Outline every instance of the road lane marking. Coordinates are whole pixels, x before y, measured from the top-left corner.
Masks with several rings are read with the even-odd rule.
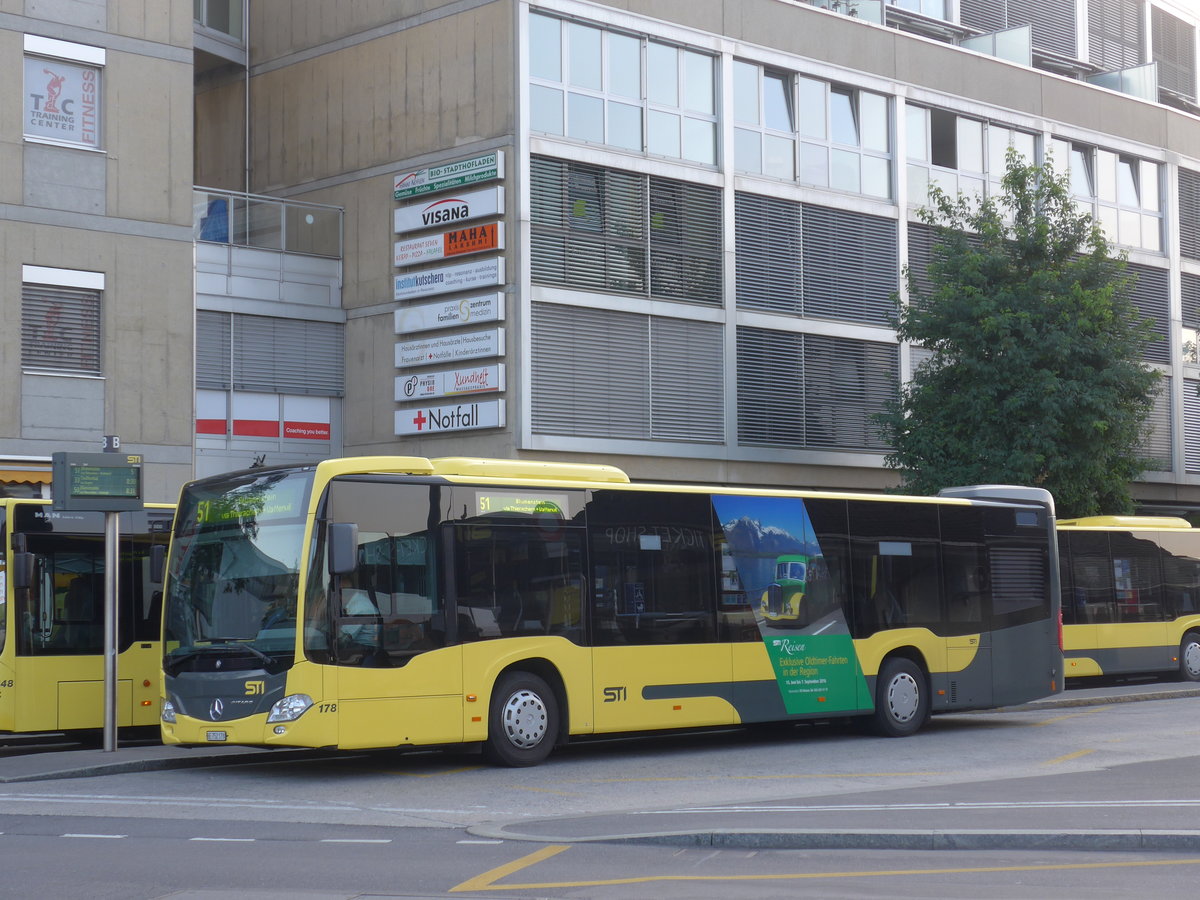
[[[535,865],[567,849],[568,845],[552,845],[449,888],[449,892],[482,891],[524,891],[613,886],[662,882],[705,882],[810,881],[826,879],[881,878],[940,875],[1019,873],[1113,869],[1158,868],[1173,866],[1200,866],[1200,858],[1173,860],[1121,861],[1086,863],[1041,864],[1022,866],[962,867],[952,868],[870,870],[858,872],[821,872],[733,875],[667,875],[633,876],[612,879],[510,884],[496,884],[504,877]]]
[[[1069,753],[1043,762],[1039,765],[1044,766],[1055,765],[1077,759],[1095,752],[1095,749],[1084,749]]]
[[[220,837],[192,837],[187,840],[197,842],[255,842],[256,838],[242,838]]]
[[[685,807],[673,809],[632,811],[628,815],[680,815],[717,812],[753,813],[773,812],[784,813],[882,811],[1006,809],[1066,809],[1089,808],[1191,807],[1200,806],[1200,799],[1170,799],[1154,800],[1136,800],[1058,801],[1054,800],[1036,801],[941,802],[889,804],[738,805],[698,807]]]
[[[79,833],[65,833],[60,837],[69,838],[111,839],[119,839],[126,838],[128,835],[118,834]]]
[[[393,841],[390,839],[321,839],[320,843],[355,844],[388,844]]]

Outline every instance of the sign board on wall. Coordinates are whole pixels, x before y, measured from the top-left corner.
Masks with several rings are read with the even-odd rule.
[[[505,352],[504,342],[505,336],[503,327],[480,331],[399,342],[395,346],[395,364],[397,368],[405,368],[414,366],[454,362],[471,359],[500,356]]]
[[[499,321],[504,317],[504,293],[495,292],[484,295],[412,306],[394,311],[395,330],[397,334],[415,333],[463,325]]]
[[[503,178],[504,157],[502,151],[497,151],[469,159],[399,174],[394,179],[394,199],[399,200],[419,195]]]
[[[487,224],[466,226],[451,231],[394,242],[394,266],[401,267],[492,250],[504,249],[504,224],[500,222]]]
[[[443,197],[398,208],[394,212],[394,230],[397,234],[418,230],[461,223],[467,221],[499,215],[503,211],[504,199],[504,188],[498,185],[481,190],[456,194],[449,197]]]
[[[404,300],[462,290],[470,290],[504,284],[504,260],[500,257],[496,258],[397,275],[394,280],[394,300]]]
[[[503,399],[446,406],[428,407],[400,410],[395,413],[395,434],[400,435],[420,435],[444,432],[503,427],[505,423],[505,408]]]
[[[492,364],[441,372],[425,372],[403,375],[395,377],[395,401],[400,402],[473,394],[502,392],[505,388],[505,364]]]

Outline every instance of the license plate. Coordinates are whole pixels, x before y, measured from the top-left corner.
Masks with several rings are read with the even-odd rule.
[[[222,742],[227,740],[227,732],[223,731],[208,731],[206,734],[206,740],[213,742]]]

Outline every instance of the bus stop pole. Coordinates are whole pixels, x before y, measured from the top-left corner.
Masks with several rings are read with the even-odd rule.
[[[104,725],[103,748],[104,752],[114,752],[117,748],[117,603],[119,579],[119,512],[105,512],[105,578],[104,611]]]

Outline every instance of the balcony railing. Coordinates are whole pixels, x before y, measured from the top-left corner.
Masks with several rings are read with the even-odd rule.
[[[343,210],[339,207],[293,201],[201,188],[194,189],[194,236],[197,241],[209,242],[337,258],[342,256],[343,228]]]

